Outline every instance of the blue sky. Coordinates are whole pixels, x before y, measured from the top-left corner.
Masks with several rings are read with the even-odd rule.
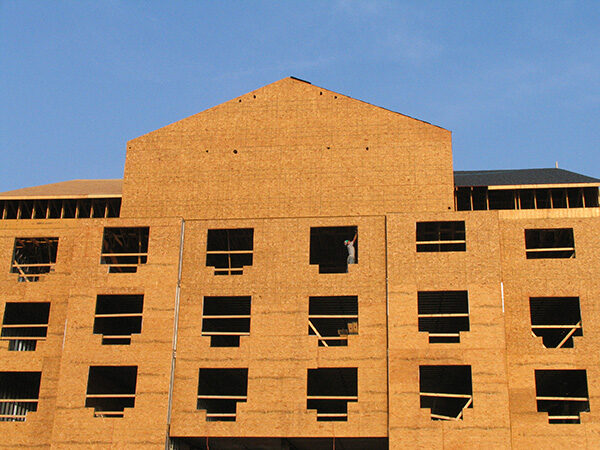
[[[452,130],[455,170],[550,167],[558,160],[560,167],[600,178],[600,1],[489,1],[455,2],[363,0],[316,1],[0,1],[0,191],[78,178],[121,178],[123,173],[126,141],[287,76],[293,75],[318,85]]]

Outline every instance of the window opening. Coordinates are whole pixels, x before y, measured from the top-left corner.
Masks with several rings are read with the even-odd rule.
[[[200,368],[199,373],[198,393],[197,402],[197,409],[206,410],[206,421],[236,421],[237,402],[247,402],[247,392],[248,368],[229,368],[225,369],[209,368]]]
[[[472,196],[473,196],[472,200],[473,204],[473,210],[488,210],[488,187],[473,187]]]
[[[44,219],[47,217],[48,211],[48,200],[35,200],[34,203],[33,214],[33,218],[36,219]]]
[[[328,297],[309,297],[309,302],[308,331],[309,335],[316,335],[318,339],[318,345],[326,347],[333,346],[348,346],[348,335],[354,335],[358,334],[358,296],[330,296]]]
[[[445,221],[443,222],[417,222],[416,229],[417,252],[443,252],[466,251],[465,228],[465,221]]]
[[[589,398],[587,384],[586,370],[535,370],[536,393],[537,409],[538,412],[548,412],[549,424],[576,424],[580,423],[580,412],[590,412]]]
[[[311,227],[310,232],[310,258],[309,263],[312,265],[319,265],[319,273],[348,273],[348,263],[354,264],[358,264],[358,253],[357,226],[347,226],[343,227]],[[349,258],[353,252],[346,242],[353,242],[352,246],[354,250],[354,263]]]
[[[19,203],[19,214],[18,218],[21,219],[31,219],[33,214],[33,200],[21,200]]]
[[[429,343],[460,343],[460,331],[470,331],[469,314],[468,291],[420,291],[418,294],[418,318],[419,332],[429,332]]]
[[[535,190],[531,189],[524,189],[519,191],[520,209],[535,209]]]
[[[471,366],[467,365],[425,365],[419,367],[420,387],[420,407],[431,409],[431,420],[462,420],[464,409],[473,407],[473,400]]]
[[[41,376],[41,372],[0,372],[0,422],[22,422],[26,420],[26,416],[28,412],[37,411]]]
[[[96,305],[93,333],[102,335],[102,345],[131,345],[131,334],[140,334],[142,329],[143,295],[98,295]]]
[[[542,337],[543,347],[550,348],[573,348],[574,344],[574,336],[583,336],[579,297],[530,297],[530,311],[532,328],[532,332],[534,336]]]
[[[18,282],[30,282],[39,281],[41,275],[46,274],[54,270],[54,266],[56,262],[58,243],[58,238],[36,237],[32,238],[15,238],[15,242],[13,254],[13,259],[11,267],[11,273],[19,273]]]
[[[124,408],[133,408],[135,404],[135,397],[137,378],[137,366],[90,366],[89,371],[85,407],[94,408],[94,417],[100,417],[111,418],[124,417]]]
[[[9,341],[9,351],[36,351],[36,346],[38,340],[45,340],[47,333],[50,303],[17,303],[10,302],[5,304],[4,316],[0,335],[0,339]]]
[[[10,201],[6,200],[4,204],[4,211],[3,218],[6,219],[17,219],[18,215],[18,201]]]
[[[583,207],[583,188],[568,188],[567,190],[568,208],[579,208]]]
[[[598,207],[599,205],[599,191],[598,187],[586,187],[588,188],[584,188],[583,193],[584,195],[585,207]]]
[[[537,209],[547,209],[551,208],[551,204],[550,189],[536,189],[536,203]]]
[[[555,229],[525,229],[526,259],[564,258],[575,258],[574,237],[572,228],[560,228]]]
[[[147,263],[148,251],[149,227],[106,227],[104,231],[101,260],[101,264],[109,265],[108,270],[109,273],[135,273],[139,265]]]
[[[515,194],[514,190],[488,190],[489,202],[489,210],[510,210],[515,209]]]
[[[567,203],[566,190],[564,189],[551,189],[552,207],[553,208],[567,208]]]
[[[91,218],[92,202],[90,199],[79,199],[77,202],[77,218]]]
[[[62,203],[62,204],[61,218],[75,218],[76,216],[77,204],[77,200],[73,199],[64,199]]]
[[[242,275],[244,266],[252,266],[253,260],[253,234],[254,230],[250,228],[244,229],[212,229],[208,230],[207,241],[206,265],[215,268],[214,275]]]
[[[223,297],[204,297],[203,307],[202,330],[202,336],[210,336],[211,342],[211,347],[239,347],[240,343],[240,336],[247,336],[250,334],[251,302],[251,296],[225,296]]]
[[[317,369],[308,369],[307,380],[307,409],[317,411],[317,421],[348,421],[348,411],[347,406],[348,402],[358,402],[357,377],[357,368],[319,368]]]

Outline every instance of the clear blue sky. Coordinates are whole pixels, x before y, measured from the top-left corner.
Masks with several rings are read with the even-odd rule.
[[[121,178],[123,173],[126,141],[287,76],[294,75],[320,86],[436,124],[453,132],[454,166],[456,170],[550,167],[558,160],[560,167],[600,178],[600,1],[491,1],[451,2],[363,0],[315,1],[0,1],[0,191],[78,178]]]

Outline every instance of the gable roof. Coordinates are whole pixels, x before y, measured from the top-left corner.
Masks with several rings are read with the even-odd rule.
[[[507,186],[532,185],[585,184],[600,185],[600,179],[594,178],[558,168],[542,168],[538,169],[496,170],[474,171],[454,171],[454,182],[455,186]]]
[[[91,180],[73,180],[19,189],[0,193],[0,199],[8,200],[17,199],[36,199],[59,198],[93,198],[120,197],[122,193],[122,179],[93,179]]]

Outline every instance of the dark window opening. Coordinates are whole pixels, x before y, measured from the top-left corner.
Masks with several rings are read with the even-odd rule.
[[[580,423],[580,412],[590,412],[589,397],[587,383],[587,376],[585,370],[535,370],[536,393],[537,409],[538,412],[548,412],[549,424],[576,424]]]
[[[94,408],[94,417],[100,417],[111,418],[124,417],[124,408],[133,408],[135,404],[135,398],[137,378],[137,366],[90,366],[88,380],[85,407]]]
[[[459,211],[467,211],[472,209],[471,200],[471,187],[459,187],[455,189],[456,201],[456,209]]]
[[[442,222],[417,222],[416,229],[417,252],[443,252],[466,251],[465,230],[465,221],[444,221]]]
[[[349,253],[344,241],[352,241],[357,234],[357,226],[347,226],[345,227],[311,227],[310,232],[310,258],[309,263],[312,265],[319,265],[319,273],[344,273],[348,272],[348,259]],[[358,264],[358,240],[354,241],[355,257],[355,264]]]
[[[488,208],[487,196],[488,196],[488,187],[474,187],[472,193],[473,197],[472,202],[473,200],[473,210],[487,210]]]
[[[236,421],[237,402],[247,402],[247,392],[248,368],[233,368],[221,369],[211,368],[209,369],[199,369],[198,397],[197,398],[197,409],[206,410],[206,421]]]
[[[468,291],[420,291],[418,294],[418,323],[420,332],[429,332],[429,343],[460,343],[460,331],[470,331],[469,314]]]
[[[39,281],[40,275],[50,273],[53,269],[56,262],[58,243],[58,238],[53,238],[42,237],[38,238],[16,238],[13,253],[13,259],[10,272],[19,274],[18,281],[23,282],[28,282]]]
[[[526,259],[564,258],[575,258],[574,237],[572,228],[560,228],[555,229],[525,229]]]
[[[347,406],[348,402],[358,402],[357,374],[357,368],[320,368],[318,369],[308,369],[307,380],[307,409],[317,411],[317,421],[348,421],[348,411]]]
[[[535,191],[532,189],[524,189],[516,191],[519,192],[520,206],[521,209],[535,209]]]
[[[19,203],[19,201],[15,201],[7,200],[4,203],[4,211],[3,218],[6,219],[17,219],[18,215]]]
[[[202,336],[210,336],[211,342],[211,347],[239,347],[240,343],[240,336],[248,336],[250,332],[251,304],[251,296],[226,296],[222,297],[204,297],[202,325]]]
[[[322,437],[318,438],[312,437],[216,437],[209,436],[176,437],[171,436],[170,440],[171,450],[303,450],[389,450],[389,438],[361,437]]]
[[[48,200],[35,200],[34,203],[33,214],[33,218],[36,219],[44,219],[47,217],[48,211]]]
[[[552,204],[552,208],[567,208],[567,203],[566,190],[564,189],[551,189]]]
[[[507,189],[509,190],[488,190],[489,200],[489,210],[510,210],[515,209],[515,194],[514,190]]]
[[[532,330],[535,336],[542,337],[544,347],[549,348],[574,348],[574,336],[583,336],[579,297],[530,297],[530,310]]]
[[[61,217],[64,218],[74,218],[76,217],[77,205],[77,200],[73,199],[65,199],[62,203],[62,208]]]
[[[41,372],[0,372],[0,421],[9,422],[22,422],[26,420],[26,416],[28,412],[37,411],[41,376]]]
[[[50,219],[56,219],[61,218],[62,208],[62,200],[49,200],[48,203],[48,211],[47,218]]]
[[[50,303],[14,303],[10,302],[5,305],[4,315],[1,332],[0,339],[9,341],[9,351],[35,351],[37,340],[45,340],[47,333]]]
[[[599,205],[599,191],[598,187],[591,187],[587,188],[584,188],[584,192],[583,190],[584,195],[585,207],[598,207]]]
[[[254,230],[250,228],[244,229],[208,229],[207,240],[206,265],[215,268],[214,275],[242,275],[244,266],[252,266],[253,260],[253,234]]]
[[[79,199],[77,202],[77,207],[76,218],[90,218],[91,216],[92,203],[90,199]]]
[[[473,400],[471,366],[465,365],[425,365],[419,367],[420,389],[420,408],[430,408],[432,420],[462,420],[464,409],[473,407]]]
[[[101,264],[105,264],[109,266],[108,273],[136,273],[138,265],[147,264],[148,252],[149,227],[106,227],[104,233],[102,247]]]
[[[568,208],[579,208],[583,207],[583,188],[567,188]]]
[[[131,345],[131,334],[140,334],[142,329],[143,295],[98,295],[97,298],[94,322],[93,333],[102,335],[102,345]]]
[[[21,200],[19,203],[19,214],[18,218],[21,219],[31,219],[33,215],[33,208],[34,204],[33,200]]]
[[[551,202],[550,189],[536,189],[536,203],[537,209],[547,209],[551,208]]]
[[[327,347],[332,346],[348,346],[348,335],[353,335],[358,334],[358,296],[331,296],[329,297],[309,297],[309,306],[308,329],[309,335],[316,335],[318,339],[318,345]]]
[[[119,217],[120,215],[121,202],[121,198],[111,198],[106,200],[106,217],[108,218]]]

